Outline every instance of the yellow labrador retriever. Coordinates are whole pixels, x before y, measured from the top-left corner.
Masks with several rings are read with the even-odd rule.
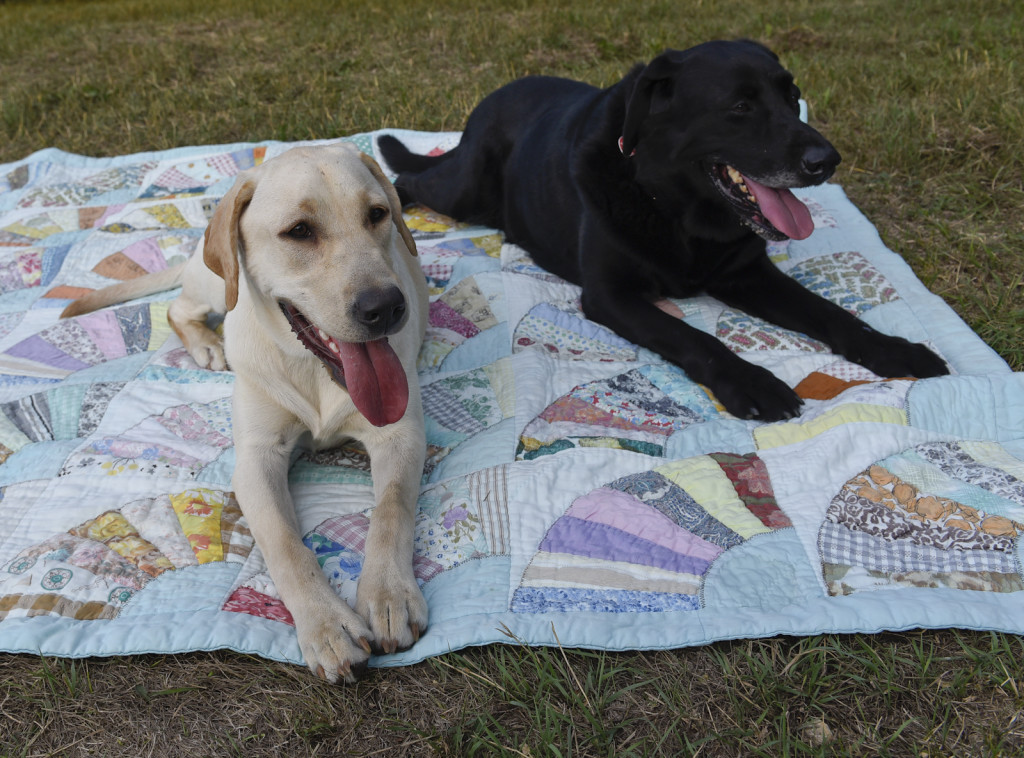
[[[232,486],[284,604],[294,617],[300,648],[311,670],[330,681],[353,680],[375,646],[386,653],[412,645],[427,625],[427,607],[412,571],[414,517],[425,451],[424,427],[415,363],[427,319],[427,289],[395,190],[374,161],[348,145],[295,148],[241,175],[216,209],[200,248],[187,263],[146,277],[98,290],[68,305],[62,316],[72,316],[182,284],[184,290],[169,308],[168,320],[200,367],[234,370],[233,433],[237,459]],[[305,547],[287,485],[290,454],[298,443],[318,449],[334,446],[347,439],[362,440],[371,458],[375,500],[354,611],[333,592],[311,551]],[[205,323],[210,312],[225,313],[223,342]]]

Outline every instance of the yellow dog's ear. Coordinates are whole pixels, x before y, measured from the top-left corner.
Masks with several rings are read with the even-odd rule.
[[[415,242],[403,218],[401,202],[393,185],[387,178],[376,161],[371,157],[361,151],[357,151],[363,163],[370,171],[384,190],[388,197],[391,212],[394,223],[402,237],[411,255],[417,257],[417,252]]]
[[[238,295],[239,260],[239,222],[242,214],[251,201],[257,184],[253,178],[244,176],[239,178],[225,196],[221,199],[205,232],[203,257],[206,266],[225,281],[225,302],[228,310],[233,309],[237,303]]]

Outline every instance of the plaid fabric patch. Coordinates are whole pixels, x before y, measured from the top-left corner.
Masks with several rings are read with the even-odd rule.
[[[981,572],[1016,573],[1014,554],[996,550],[973,549],[969,550],[946,550],[907,540],[887,540],[881,537],[851,530],[827,520],[819,531],[819,548],[823,561],[828,563],[860,566],[869,570],[891,573],[919,571],[924,572]]]
[[[471,415],[465,408],[458,397],[439,382],[423,388],[421,394],[424,412],[451,430],[471,435],[483,430],[486,426]]]

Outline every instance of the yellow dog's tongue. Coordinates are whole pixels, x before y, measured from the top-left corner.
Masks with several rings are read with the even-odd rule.
[[[766,219],[778,230],[795,240],[806,239],[814,230],[814,223],[809,211],[803,203],[788,189],[769,188],[754,181],[744,175],[743,180],[752,192]]]
[[[347,389],[358,410],[375,426],[385,426],[401,419],[407,408],[409,391],[407,378],[402,364],[385,337],[371,342],[363,343],[338,343]]]

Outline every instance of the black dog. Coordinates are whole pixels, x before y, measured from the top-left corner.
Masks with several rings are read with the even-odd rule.
[[[510,83],[485,98],[470,116],[459,146],[434,158],[411,153],[394,137],[382,137],[379,145],[389,165],[400,174],[395,182],[403,202],[420,202],[443,214],[503,229],[508,240],[525,248],[540,266],[580,286],[585,315],[678,364],[694,380],[708,386],[731,413],[746,418],[777,420],[795,416],[802,402],[790,387],[766,370],[740,359],[715,338],[661,311],[652,303],[659,297],[687,297],[703,291],[738,309],[828,343],[832,350],[884,377],[928,377],[948,373],[943,361],[924,346],[879,333],[838,306],[814,294],[778,270],[767,256],[764,239],[806,238],[814,229],[808,210],[787,188],[821,184],[832,175],[841,157],[824,137],[799,119],[799,91],[772,51],[756,43],[714,41],[683,51],[666,51],[646,66],[638,65],[620,82],[604,90],[570,80],[533,76]]]

